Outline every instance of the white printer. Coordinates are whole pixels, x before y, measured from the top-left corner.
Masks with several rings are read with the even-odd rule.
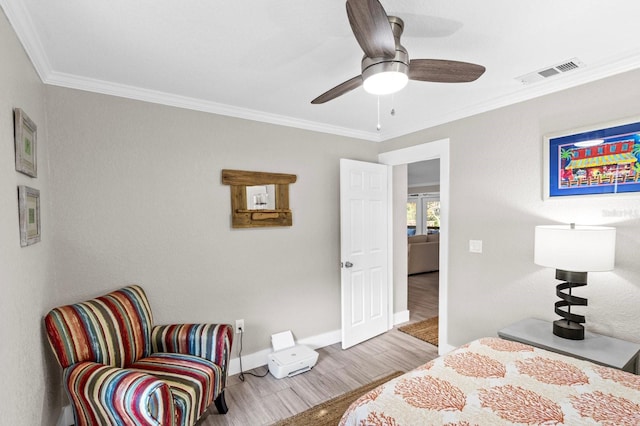
[[[316,364],[319,354],[315,351],[304,345],[296,345],[293,338],[291,331],[285,331],[271,336],[274,352],[268,355],[268,367],[271,374],[278,379],[293,376],[310,370]]]

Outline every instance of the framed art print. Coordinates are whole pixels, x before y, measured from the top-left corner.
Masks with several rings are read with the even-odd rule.
[[[626,194],[640,192],[640,118],[637,119],[603,125],[593,128],[577,130],[544,136],[543,199],[547,198],[587,195]]]
[[[37,127],[33,121],[26,115],[23,110],[19,108],[14,108],[14,129],[15,151],[15,165],[16,170],[29,176],[33,177],[37,177]]]
[[[20,233],[20,242],[22,247],[28,246],[40,242],[41,236],[40,205],[40,191],[26,186],[18,186],[19,213]]]

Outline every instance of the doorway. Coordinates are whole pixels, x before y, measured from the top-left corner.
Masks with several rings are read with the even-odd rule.
[[[440,159],[440,260],[438,292],[439,339],[438,353],[443,354],[455,348],[448,343],[448,256],[449,234],[449,172],[450,168],[449,149],[450,139],[439,140],[415,146],[387,152],[379,154],[379,162],[393,166],[410,164],[428,160]],[[395,293],[407,294],[407,275],[403,277],[392,273],[394,278],[393,283]],[[394,251],[404,250],[404,256],[406,260],[406,233],[399,236],[397,232],[392,236]],[[397,188],[394,183],[393,191],[405,191],[405,201],[408,194],[407,188]]]
[[[439,244],[438,240],[440,229],[440,158],[407,164],[407,233],[409,244],[408,256],[407,299],[407,309],[410,314],[409,322],[416,322],[429,319],[438,316],[439,292]]]

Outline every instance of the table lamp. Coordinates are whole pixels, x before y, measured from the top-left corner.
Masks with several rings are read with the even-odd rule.
[[[572,225],[555,225],[535,226],[535,237],[534,262],[540,266],[552,267],[556,269],[556,279],[566,281],[556,286],[556,295],[562,300],[555,302],[555,313],[564,318],[553,322],[553,334],[565,338],[575,340],[583,340],[585,316],[571,313],[571,306],[587,306],[587,299],[572,295],[572,289],[587,285],[587,272],[608,271],[613,269],[615,257],[615,239],[616,231],[614,227],[591,226],[578,226]],[[568,289],[568,294],[562,291]]]

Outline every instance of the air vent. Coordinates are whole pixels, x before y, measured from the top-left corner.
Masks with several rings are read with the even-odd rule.
[[[570,61],[563,64],[556,66],[556,68],[562,72],[565,72],[570,71],[579,67],[580,65],[574,61]]]
[[[576,58],[536,71],[516,78],[516,79],[524,84],[530,84],[564,73],[583,67],[584,67],[584,63]]]

